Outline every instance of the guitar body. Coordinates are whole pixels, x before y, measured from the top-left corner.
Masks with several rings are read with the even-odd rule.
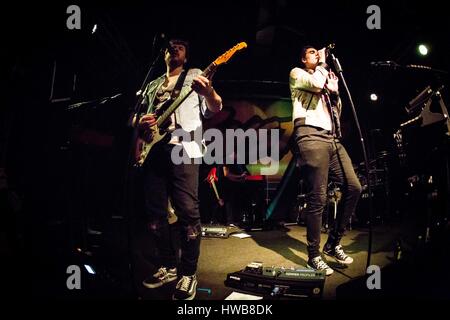
[[[139,137],[137,139],[135,151],[135,158],[137,166],[142,167],[148,155],[155,145],[161,141],[167,136],[167,132],[163,130],[158,129],[157,125],[155,125],[150,128],[152,135],[152,139],[149,143],[143,139]]]

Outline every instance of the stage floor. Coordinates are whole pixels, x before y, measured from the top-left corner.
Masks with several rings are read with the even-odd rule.
[[[265,265],[281,267],[305,267],[307,262],[306,245],[306,227],[291,225],[268,231],[260,231],[246,232],[252,237],[242,239],[231,236],[227,238],[202,237],[201,252],[198,270],[198,286],[196,299],[205,300],[222,300],[237,290],[225,286],[224,282],[228,274],[244,269],[247,264],[254,261],[261,262]],[[348,232],[342,242],[345,251],[354,258],[354,263],[347,267],[341,266],[331,258],[327,260],[335,271],[331,276],[326,277],[322,299],[336,299],[336,288],[340,285],[359,278],[366,274],[367,253],[368,245],[368,229],[355,229]],[[397,237],[401,236],[399,228],[384,226],[373,227],[373,239],[371,261],[371,265],[377,265],[382,269],[393,262],[394,250]],[[150,289],[142,288],[139,281],[143,274],[136,278],[139,293],[143,299],[161,299],[170,298],[171,285],[161,289]],[[322,246],[325,242],[328,234],[322,233]]]
[[[306,228],[299,226],[287,226],[284,230],[262,231],[249,232],[252,238],[239,239],[232,236],[227,239],[204,238],[202,242],[198,276],[200,289],[210,289],[210,294],[206,291],[199,291],[198,299],[224,299],[234,290],[223,285],[227,274],[243,269],[249,262],[258,261],[265,265],[289,267],[305,267],[307,262],[306,245]],[[344,269],[332,259],[328,259],[335,272],[330,276],[326,277],[323,299],[334,299],[337,286],[348,281],[364,275],[366,270],[368,235],[368,231],[351,230],[342,242],[345,251],[354,258],[354,263]],[[371,257],[371,263],[383,267],[390,263],[395,245],[395,238],[385,236],[386,230],[380,231],[374,230],[374,238],[373,253]],[[325,243],[328,234],[322,234],[321,245]]]
[[[156,269],[153,260],[155,252],[154,243],[148,233],[142,230],[142,225],[128,233],[129,227],[123,220],[113,221],[101,236],[90,236],[90,251],[79,251],[66,241],[68,237],[66,230],[62,225],[47,226],[46,233],[41,229],[35,229],[38,235],[33,244],[33,277],[33,296],[37,298],[76,299],[85,299],[170,300],[176,281],[157,289],[148,289],[142,285],[142,281]],[[450,275],[442,272],[450,259],[450,228],[445,228],[441,235],[435,233],[433,241],[422,246],[418,245],[417,234],[410,220],[396,223],[385,223],[373,227],[373,236],[371,264],[379,266],[381,270],[381,290],[368,290],[365,279],[368,247],[368,228],[357,228],[348,231],[342,242],[345,251],[354,258],[353,264],[344,268],[329,260],[335,271],[331,276],[326,277],[322,300],[344,299],[401,298],[450,298]],[[227,274],[242,270],[251,262],[261,262],[265,265],[280,267],[305,267],[307,262],[306,247],[306,228],[298,225],[285,225],[269,230],[248,232],[251,237],[242,239],[231,236],[227,238],[202,237],[201,252],[198,267],[198,284],[196,300],[224,300],[235,290],[224,285]],[[81,266],[82,286],[81,290],[67,290],[68,273],[67,268],[71,265]],[[398,261],[394,260],[394,250],[399,239],[402,244],[402,259]],[[91,265],[97,274],[88,274],[84,266]],[[328,234],[322,233],[322,246]],[[13,288],[15,279],[10,279]],[[133,239],[131,247],[128,239]],[[25,261],[22,266],[27,267]]]

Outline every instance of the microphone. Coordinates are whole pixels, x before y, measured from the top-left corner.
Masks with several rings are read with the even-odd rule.
[[[169,39],[166,35],[166,34],[162,32],[163,33],[156,33],[153,39],[153,48],[157,48],[157,42],[158,44],[159,50],[160,52],[164,52],[169,46]]]
[[[331,43],[329,44],[325,47],[325,51],[326,57],[328,57],[330,53],[335,47],[335,43]]]
[[[166,49],[170,48],[169,38],[167,37],[165,33],[161,33],[160,35],[161,43],[161,50],[164,51]]]

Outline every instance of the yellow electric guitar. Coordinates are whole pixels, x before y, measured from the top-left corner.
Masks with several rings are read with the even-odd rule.
[[[152,137],[151,141],[147,141],[138,138],[138,143],[136,151],[136,165],[140,167],[144,164],[151,149],[167,135],[167,131],[163,129],[164,124],[166,124],[168,119],[173,113],[186,99],[193,91],[191,87],[187,87],[182,89],[179,95],[156,120],[156,124],[150,128]],[[247,47],[246,42],[242,42],[227,51],[212,62],[202,73],[203,76],[210,79],[216,71],[219,66],[225,63],[238,51]]]

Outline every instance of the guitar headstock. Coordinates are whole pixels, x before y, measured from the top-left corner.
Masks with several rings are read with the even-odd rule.
[[[241,42],[236,45],[214,60],[214,64],[217,66],[225,63],[238,51],[247,48],[247,44],[245,42]]]
[[[210,183],[213,183],[214,181],[218,181],[218,178],[216,174],[217,170],[216,167],[213,167],[208,174],[206,179],[205,180]]]

